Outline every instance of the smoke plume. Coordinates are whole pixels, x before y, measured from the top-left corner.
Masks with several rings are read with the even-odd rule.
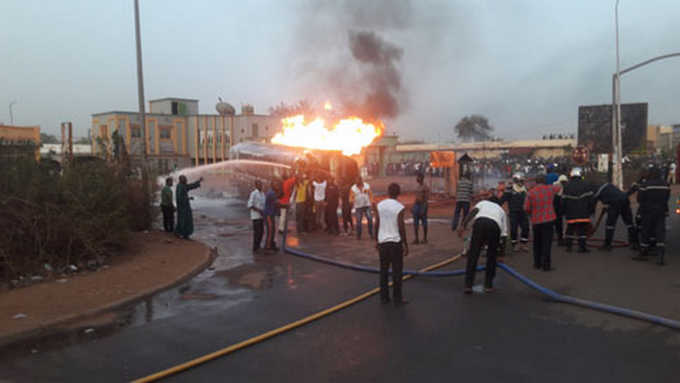
[[[295,53],[297,74],[295,80],[304,80],[305,97],[314,98],[325,97],[340,102],[344,113],[355,115],[367,119],[396,118],[407,104],[407,93],[403,85],[400,63],[405,53],[403,48],[390,41],[395,35],[408,29],[412,23],[413,8],[410,0],[378,0],[361,2],[349,0],[321,1],[307,1],[300,11],[300,28],[296,38]]]
[[[403,49],[385,41],[373,31],[349,31],[349,45],[353,56],[363,68],[362,73],[366,93],[362,101],[358,104],[353,100],[344,100],[344,106],[349,113],[368,118],[377,118],[384,117],[393,118],[398,115],[400,107],[398,97],[402,87],[401,75],[395,64],[403,57]]]

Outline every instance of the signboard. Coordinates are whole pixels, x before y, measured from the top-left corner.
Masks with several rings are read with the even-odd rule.
[[[578,145],[587,147],[590,152],[599,154],[612,153],[612,105],[579,106],[578,135]],[[621,104],[622,130],[622,144],[623,156],[632,152],[644,152],[646,146],[648,107],[648,103]]]
[[[574,149],[572,155],[572,160],[578,165],[584,165],[588,162],[589,156],[589,151],[587,147],[583,146],[579,146]]]
[[[430,166],[436,168],[450,168],[454,167],[455,163],[455,153],[451,151],[431,151],[430,154]]]
[[[598,172],[603,173],[608,173],[609,169],[609,155],[607,154],[602,154],[598,155]]]

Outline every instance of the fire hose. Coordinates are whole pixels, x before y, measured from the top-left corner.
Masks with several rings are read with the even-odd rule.
[[[379,292],[379,288],[375,288],[367,292],[330,308],[249,339],[224,348],[214,352],[134,381],[136,383],[151,382],[159,380],[227,355],[274,337],[322,318],[369,298]],[[529,279],[501,261],[497,266],[511,276],[535,290],[555,301],[640,320],[663,326],[680,331],[680,322],[675,320],[649,314],[638,311],[562,295],[544,287]],[[310,254],[297,250],[291,249],[285,246],[286,233],[284,232],[282,249],[285,253],[304,258],[354,270],[369,272],[380,272],[375,268],[342,262]],[[463,275],[465,270],[456,270],[444,272],[432,272],[435,268],[440,268],[453,262],[463,256],[459,254],[449,259],[427,267],[418,271],[404,271],[403,281],[418,276],[450,276]],[[477,270],[483,270],[485,266],[479,266]]]

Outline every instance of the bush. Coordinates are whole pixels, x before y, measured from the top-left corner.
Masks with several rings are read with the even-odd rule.
[[[124,166],[98,161],[72,164],[61,171],[47,162],[37,163],[29,159],[4,160],[0,167],[0,228],[4,234],[0,238],[0,281],[6,282],[33,274],[45,274],[51,269],[58,272],[65,271],[71,265],[76,265],[80,268],[92,261],[99,262],[124,246],[127,235],[131,229],[141,230],[149,227],[151,214],[148,196],[144,197],[141,181],[131,176]]]

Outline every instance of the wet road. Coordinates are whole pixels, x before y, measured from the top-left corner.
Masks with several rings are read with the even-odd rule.
[[[606,381],[629,382],[655,381],[674,382],[680,375],[680,338],[676,332],[649,325],[625,331],[606,329],[592,323],[612,321],[608,314],[590,313],[597,320],[585,323],[578,308],[548,302],[499,271],[497,294],[463,295],[461,278],[420,278],[407,282],[403,288],[411,303],[403,307],[381,306],[375,297],[299,329],[172,377],[170,381],[428,381],[541,382]],[[237,205],[217,207],[208,202],[196,204],[196,238],[222,250],[213,270],[206,271],[186,285],[157,297],[153,302],[131,309],[131,323],[123,330],[99,339],[73,343],[49,352],[37,347],[37,353],[6,358],[0,362],[1,379],[21,381],[123,381],[141,377],[249,338],[314,313],[365,292],[376,286],[377,276],[333,267],[281,254],[257,254],[254,258],[248,249],[250,234],[249,220],[240,218]],[[367,265],[375,260],[368,241],[310,236],[302,240],[307,249],[335,249],[332,255]],[[433,225],[432,244],[422,256],[408,261],[412,269],[447,258],[442,252],[449,247],[448,239],[435,240],[445,235],[447,224]],[[463,262],[455,262],[449,269],[463,267]],[[680,247],[680,239],[673,238],[673,244]]]

